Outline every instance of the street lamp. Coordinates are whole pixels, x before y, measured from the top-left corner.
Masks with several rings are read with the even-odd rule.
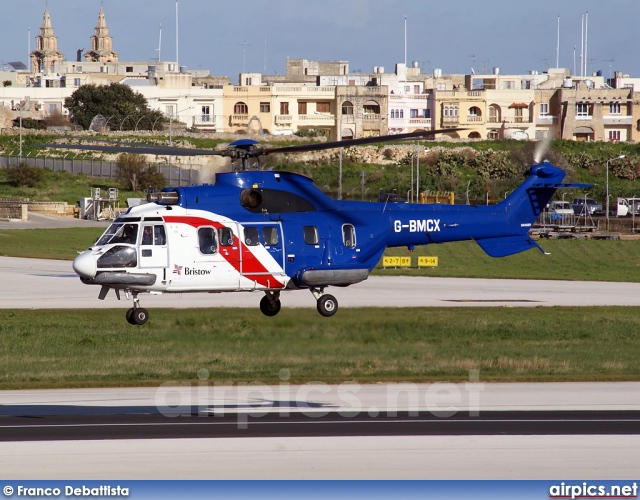
[[[29,98],[25,97],[26,98],[19,103],[19,143],[20,141],[19,148],[19,161],[22,162],[23,144],[23,110],[30,110],[30,103]]]
[[[23,161],[22,160],[22,148],[23,144],[22,133],[22,116],[23,106],[21,102],[19,113],[19,130],[20,134],[19,141],[19,162]]]
[[[606,230],[609,231],[609,163],[616,160],[625,158],[625,155],[620,155],[616,157],[607,160],[606,165]]]

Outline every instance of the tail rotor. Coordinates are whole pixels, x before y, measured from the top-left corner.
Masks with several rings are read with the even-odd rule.
[[[534,156],[533,158],[534,164],[540,164],[544,160],[547,153],[550,147],[550,145],[553,139],[553,135],[549,131],[544,138],[536,143],[534,151]]]

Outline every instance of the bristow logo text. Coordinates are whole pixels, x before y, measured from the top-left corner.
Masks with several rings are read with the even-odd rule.
[[[404,229],[408,229],[409,232],[435,232],[440,231],[439,222],[440,224],[440,219],[425,219],[421,220],[409,220],[407,224],[402,224],[402,221],[398,220],[394,220],[394,232],[400,232]]]
[[[197,269],[193,269],[186,267],[184,269],[184,274],[185,276],[196,275],[207,275],[211,274],[211,270]]]

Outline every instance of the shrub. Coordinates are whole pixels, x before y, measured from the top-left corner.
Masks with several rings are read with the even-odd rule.
[[[43,124],[45,127],[56,126],[66,126],[70,127],[71,123],[68,117],[59,111],[55,111],[43,119]]]
[[[300,137],[306,137],[310,138],[319,137],[325,137],[329,135],[326,130],[310,128],[311,129],[300,129],[294,134]]]
[[[41,123],[37,120],[29,117],[22,118],[22,129],[42,129]],[[20,120],[21,119],[17,118],[13,120],[13,127],[20,127]]]
[[[6,180],[11,185],[17,187],[37,187],[43,183],[46,177],[43,169],[33,166],[31,166],[24,162],[22,162],[17,165],[11,166],[5,169]]]
[[[117,168],[116,176],[125,189],[136,191],[146,189],[151,187],[156,188],[162,187],[167,183],[164,177],[159,171],[157,167],[153,165],[148,165],[143,155],[130,153],[121,153],[116,160]]]

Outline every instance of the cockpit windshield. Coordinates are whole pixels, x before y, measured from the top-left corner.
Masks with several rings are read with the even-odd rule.
[[[95,245],[99,246],[114,243],[136,244],[138,229],[138,223],[129,223],[115,222],[109,226],[105,232],[96,243]]]

